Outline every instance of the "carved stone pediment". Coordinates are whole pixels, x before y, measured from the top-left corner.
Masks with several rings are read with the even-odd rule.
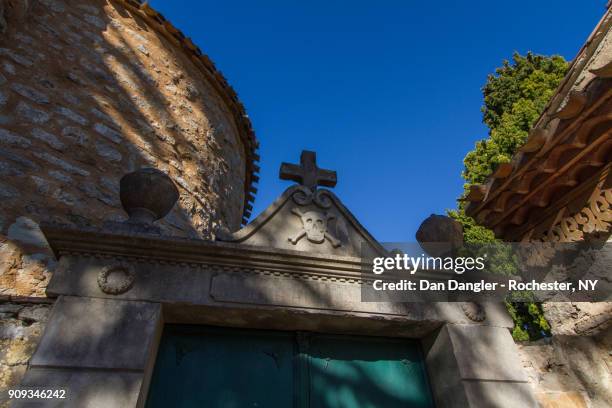
[[[331,191],[324,189],[313,190],[301,185],[296,185],[289,188],[270,206],[248,225],[235,233],[218,236],[217,240],[255,246],[262,246],[283,249],[288,249],[333,255],[359,257],[361,253],[361,245],[367,245],[369,253],[382,253],[386,252],[380,245]]]

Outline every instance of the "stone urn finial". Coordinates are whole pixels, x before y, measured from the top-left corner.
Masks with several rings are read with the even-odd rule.
[[[128,223],[137,224],[150,224],[157,220],[161,219],[169,213],[179,198],[179,193],[177,188],[169,176],[159,170],[152,168],[143,168],[136,171],[124,175],[120,181],[120,199],[123,207],[129,216]]]
[[[432,256],[440,256],[452,254],[457,249],[463,245],[463,229],[460,223],[448,216],[432,214],[421,224],[416,234],[416,238],[422,248]]]

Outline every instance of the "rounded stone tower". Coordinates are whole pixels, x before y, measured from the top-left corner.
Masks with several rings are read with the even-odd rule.
[[[163,234],[211,239],[219,228],[237,230],[249,214],[256,180],[257,142],[243,107],[234,92],[207,56],[161,15],[146,5],[133,0],[44,0],[15,2],[0,0],[0,30],[4,30],[0,37],[0,296],[44,296],[44,289],[54,266],[54,259],[38,227],[40,222],[56,222],[81,227],[100,227],[107,221],[120,221],[126,218],[119,201],[119,180],[125,174],[144,167],[156,168],[169,175],[178,188],[180,195],[177,205],[159,225]]]

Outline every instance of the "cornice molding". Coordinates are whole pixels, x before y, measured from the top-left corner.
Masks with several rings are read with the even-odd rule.
[[[136,264],[145,263],[172,267],[187,267],[212,271],[226,271],[245,274],[276,275],[301,279],[345,282],[360,284],[364,283],[362,272],[362,258],[355,257],[321,254],[294,250],[270,248],[223,242],[218,242],[181,238],[170,238],[138,233],[116,233],[93,229],[74,229],[56,225],[42,224],[41,229],[54,253],[62,265],[61,258],[86,258],[102,260],[106,263]],[[421,271],[429,280],[448,279],[448,272],[428,271]],[[372,279],[366,279],[365,283],[374,280],[374,274]]]
[[[83,255],[103,257],[120,257],[137,261],[147,261],[170,264],[198,265],[202,264],[254,266],[252,267],[274,266],[280,268],[311,270],[332,270],[359,273],[361,266],[361,258],[315,254],[307,252],[283,249],[273,249],[232,243],[208,241],[174,237],[165,237],[136,233],[124,234],[94,229],[73,229],[56,225],[42,224],[41,228],[51,248],[58,259],[65,255]]]

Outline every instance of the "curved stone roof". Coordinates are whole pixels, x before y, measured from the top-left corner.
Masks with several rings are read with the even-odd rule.
[[[223,99],[234,118],[245,150],[245,164],[246,172],[245,177],[243,214],[242,223],[246,224],[250,215],[257,190],[254,184],[260,180],[258,174],[260,169],[257,163],[260,159],[257,151],[259,147],[251,122],[243,105],[238,98],[237,94],[220,71],[215,66],[211,59],[206,55],[187,37],[178,29],[165,19],[163,15],[152,8],[145,2],[138,0],[116,0],[120,3],[139,15],[155,29],[186,52],[194,64],[209,81]]]
[[[499,165],[484,185],[472,185],[467,197],[466,213],[483,225],[494,230],[496,235],[505,239],[520,240],[530,224],[536,221],[555,200],[599,171],[610,162],[612,150],[612,13],[609,9],[573,61],[567,74],[531,131],[525,143],[513,157],[511,162]]]

